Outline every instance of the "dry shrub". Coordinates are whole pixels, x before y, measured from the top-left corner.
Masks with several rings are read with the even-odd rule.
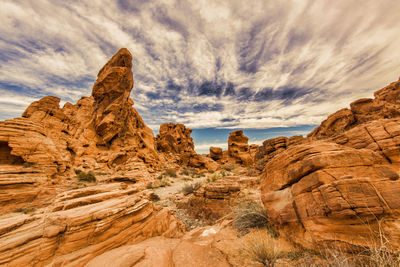
[[[159,195],[155,194],[157,193],[152,193],[150,197],[151,200],[155,202],[159,201],[160,199]]]
[[[208,183],[217,181],[218,180],[224,177],[221,173],[214,173],[208,177],[207,178],[206,182]]]
[[[285,255],[280,251],[275,239],[267,234],[263,232],[257,232],[248,237],[247,241],[244,246],[245,255],[254,261],[262,264],[265,266],[273,267],[278,259],[283,257]]]
[[[14,210],[14,212],[22,213],[26,214],[34,212],[36,209],[34,208],[28,207],[26,208],[19,208]]]
[[[95,182],[97,181],[95,175],[92,171],[90,171],[87,173],[86,173],[82,171],[80,172],[79,172],[77,176],[80,181],[91,182]]]
[[[252,176],[250,177],[258,176],[259,173],[254,169],[250,168],[252,169],[248,169],[247,174],[247,176]]]
[[[201,183],[197,182],[198,183],[190,184],[186,184],[182,187],[182,191],[184,195],[188,195],[196,191],[202,187]]]
[[[264,168],[266,163],[264,159],[260,159],[256,161],[255,166],[256,169],[262,171]]]
[[[169,180],[164,178],[161,178],[163,179],[154,182],[150,184],[150,186],[148,185],[147,189],[152,189],[156,188],[169,186],[171,185]]]
[[[176,170],[172,169],[168,169],[166,170],[165,170],[163,174],[168,177],[171,177],[176,178],[177,176]]]
[[[233,208],[234,215],[233,226],[236,230],[243,231],[249,228],[266,228],[272,236],[277,237],[278,234],[269,223],[267,213],[263,206],[256,202],[252,201],[248,201],[240,204]]]

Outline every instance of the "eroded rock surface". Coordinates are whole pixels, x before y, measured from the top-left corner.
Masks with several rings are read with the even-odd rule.
[[[237,163],[247,166],[251,165],[253,162],[253,158],[250,153],[250,148],[248,144],[248,139],[249,138],[244,135],[242,130],[238,130],[230,133],[230,135],[228,139],[228,146],[229,156],[235,159]]]
[[[155,208],[146,197],[138,192],[137,188],[127,186],[121,183],[114,183],[67,191],[57,196],[52,204],[46,208],[30,214],[16,214],[0,218],[0,265],[15,266],[82,266],[96,256],[121,245],[136,243],[155,236],[163,236],[171,238],[182,236],[184,229],[183,224],[172,215],[172,211],[167,209]]]
[[[193,266],[191,267],[228,266],[256,266],[255,262],[251,262],[248,258],[243,256],[242,248],[243,240],[237,239],[237,233],[224,222],[214,226],[195,229],[188,233],[181,239],[174,239],[162,237],[155,237],[134,245],[121,247],[110,251],[99,256],[90,261],[86,266],[89,267],[100,267],[113,266],[117,267],[128,266],[156,266],[165,267],[169,266],[184,267]]]
[[[94,85],[91,97],[83,97],[76,104],[66,103],[63,108],[59,107],[60,98],[47,96],[33,103],[26,109],[21,118],[0,122],[0,139],[1,147],[7,147],[11,149],[9,154],[20,158],[24,162],[30,162],[48,171],[49,175],[60,174],[70,171],[76,167],[83,167],[89,169],[107,168],[131,161],[145,162],[150,168],[158,164],[158,157],[156,152],[153,133],[144,123],[140,116],[132,106],[133,102],[129,97],[133,85],[132,64],[132,57],[127,49],[121,49],[101,70]],[[0,158],[0,164],[10,162]]]
[[[298,244],[310,249],[332,245],[339,247],[345,250],[360,249],[364,246],[369,246],[373,244],[371,237],[376,234],[380,227],[395,248],[400,248],[399,226],[394,222],[399,219],[400,206],[397,199],[400,194],[400,183],[398,174],[388,163],[386,159],[377,153],[369,149],[355,149],[324,141],[317,141],[312,143],[299,145],[291,147],[276,156],[267,163],[261,182],[262,200],[274,225],[288,238]]]
[[[157,148],[160,152],[164,153],[170,161],[174,157],[176,162],[181,166],[187,166],[197,168],[203,168],[215,170],[218,166],[213,161],[206,157],[200,155],[195,152],[194,147],[194,143],[191,135],[192,129],[186,128],[183,124],[165,123],[160,126],[159,133],[156,138],[156,142]]]
[[[399,117],[400,115],[400,81],[396,81],[374,93],[374,99],[365,98],[357,100],[350,104],[350,109],[342,109],[331,115],[318,127],[307,136],[320,139],[339,134],[356,126],[365,122],[375,120]]]

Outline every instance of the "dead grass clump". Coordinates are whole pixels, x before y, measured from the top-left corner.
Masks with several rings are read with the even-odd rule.
[[[150,197],[151,200],[155,202],[159,201],[160,199],[159,195],[155,194],[157,193],[152,193]]]
[[[176,178],[177,176],[176,170],[172,169],[166,169],[163,174],[168,177],[171,177]]]
[[[264,168],[266,164],[265,160],[264,159],[260,159],[256,161],[255,166],[256,169],[262,171]]]
[[[202,187],[201,183],[197,182],[198,183],[190,184],[185,184],[182,188],[182,192],[184,195],[188,195],[196,191]]]
[[[245,255],[254,261],[260,263],[264,266],[273,267],[278,259],[284,256],[282,252],[280,252],[279,248],[275,239],[267,234],[262,232],[258,232],[250,236],[244,246]]]
[[[215,173],[213,174],[208,177],[207,176],[206,182],[208,183],[216,181],[224,177],[219,173]]]
[[[247,176],[253,177],[258,176],[258,171],[252,168],[250,169],[248,169],[247,174]]]
[[[90,182],[95,182],[97,181],[95,175],[92,171],[90,171],[87,173],[86,173],[82,171],[80,172],[79,172],[77,176],[79,180],[79,181]]]
[[[14,212],[22,213],[26,214],[34,212],[34,211],[37,209],[33,208],[27,207],[29,208],[19,208],[14,210]]]
[[[263,206],[256,202],[252,201],[248,201],[240,204],[233,208],[234,215],[233,226],[236,230],[243,231],[249,228],[266,228],[272,236],[277,237],[278,234],[269,223],[267,213]]]
[[[161,178],[163,179],[154,182],[148,185],[147,186],[148,189],[154,189],[156,188],[169,186],[171,185],[169,180],[164,178]]]
[[[222,166],[223,170],[230,172],[234,170],[236,168],[235,164],[228,164],[230,163],[226,164]]]

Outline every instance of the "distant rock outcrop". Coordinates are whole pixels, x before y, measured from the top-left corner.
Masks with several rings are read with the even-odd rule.
[[[210,158],[216,161],[221,160],[223,156],[223,152],[222,148],[216,147],[210,147]]]
[[[200,155],[195,152],[194,147],[194,143],[191,135],[192,129],[186,128],[183,124],[165,123],[160,126],[159,133],[156,138],[156,143],[158,151],[169,154],[175,156],[177,163],[184,166],[188,166],[198,168],[203,168],[215,170],[217,166],[213,161],[206,157]],[[171,160],[171,156],[167,157]]]
[[[246,166],[253,164],[253,158],[250,153],[250,148],[248,144],[248,139],[249,138],[244,135],[242,130],[238,130],[230,133],[230,135],[228,139],[228,148],[229,156],[235,159],[237,163],[242,164]]]
[[[350,109],[345,108],[338,111],[331,115],[318,127],[307,136],[320,139],[341,133],[365,122],[380,119],[394,118],[400,116],[400,81],[396,81],[374,93],[375,98],[373,99],[365,98],[357,100],[350,104]]]

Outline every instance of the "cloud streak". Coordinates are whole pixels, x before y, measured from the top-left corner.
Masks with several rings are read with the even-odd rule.
[[[172,121],[194,128],[216,127],[223,128],[258,128],[281,127],[319,123],[330,113],[361,97],[372,97],[372,92],[397,78],[400,70],[400,54],[398,50],[400,28],[397,17],[400,12],[400,3],[394,0],[310,1],[253,1],[249,3],[235,0],[217,1],[172,0],[164,1],[66,1],[60,2],[46,0],[30,1],[7,0],[0,3],[0,90],[3,94],[0,104],[0,119],[21,115],[25,104],[47,95],[56,95],[64,101],[76,102],[82,95],[89,95],[98,70],[121,47],[128,47],[134,56],[134,73],[135,85],[131,95],[138,110],[148,125],[155,129],[162,123]]]

